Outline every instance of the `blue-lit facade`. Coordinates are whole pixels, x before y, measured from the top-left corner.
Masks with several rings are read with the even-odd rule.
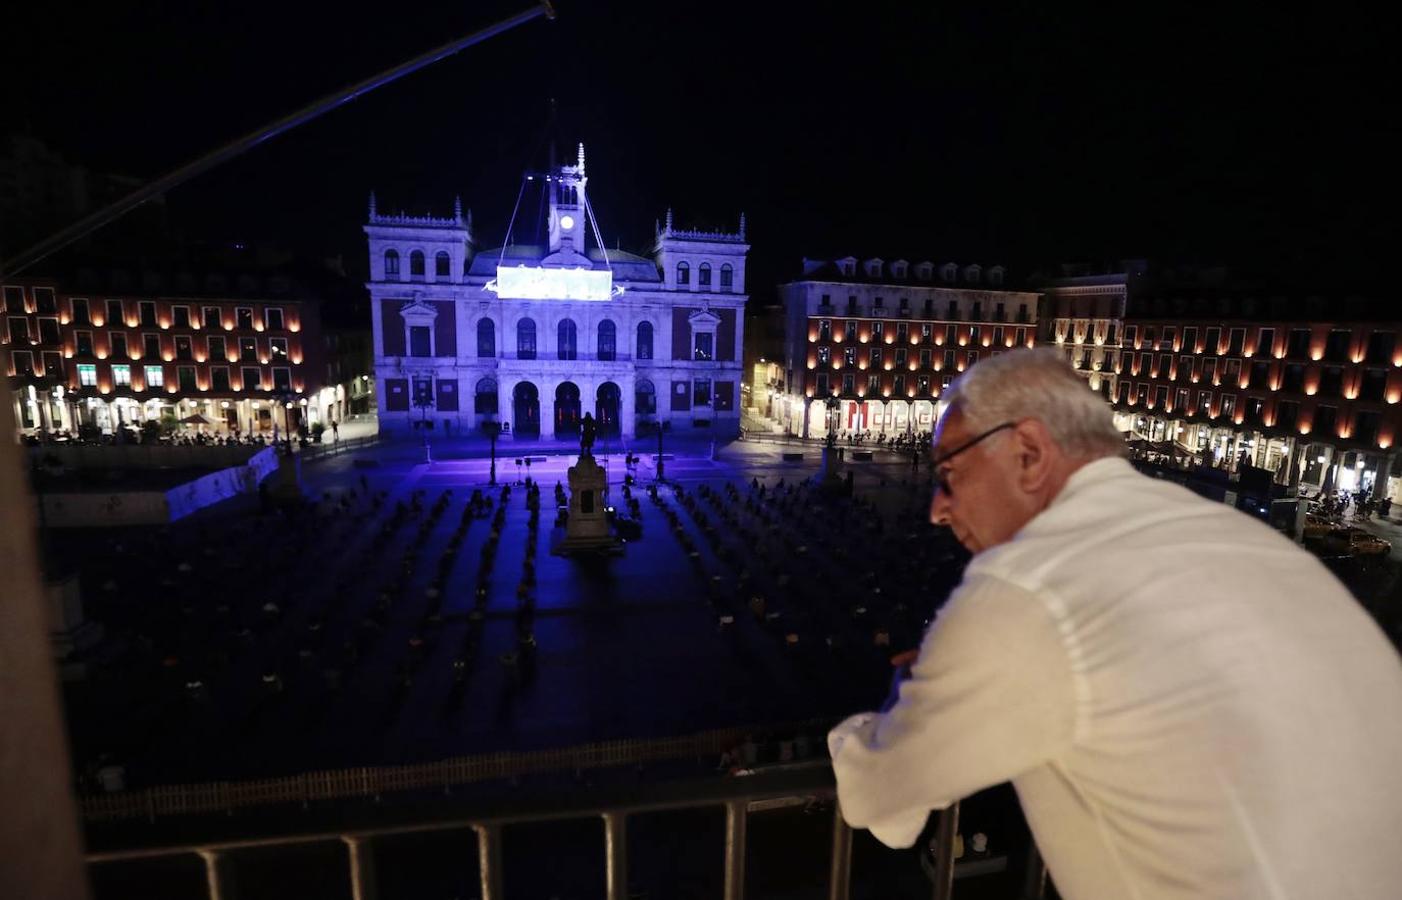
[[[432,422],[432,431],[467,434],[495,421],[517,439],[575,441],[583,414],[592,413],[601,436],[633,437],[662,427],[674,431],[703,429],[722,437],[738,433],[747,250],[743,215],[736,233],[676,229],[669,210],[647,257],[603,248],[586,234],[592,216],[585,195],[587,181],[582,147],[577,162],[537,177],[545,182],[546,241],[478,250],[471,215],[463,216],[460,203],[446,218],[382,213],[372,195],[367,226],[375,354],[381,430],[408,431]]]

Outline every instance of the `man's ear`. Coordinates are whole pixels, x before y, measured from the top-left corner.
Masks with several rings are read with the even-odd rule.
[[[1025,419],[1014,426],[1013,433],[1020,465],[1019,478],[1020,487],[1026,492],[1036,492],[1042,488],[1054,469],[1058,448],[1045,424],[1037,419]]]

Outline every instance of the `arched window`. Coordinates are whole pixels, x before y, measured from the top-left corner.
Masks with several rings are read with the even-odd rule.
[[[612,361],[616,359],[616,327],[612,320],[605,319],[598,325],[597,340],[597,359],[603,361]]]
[[[451,275],[451,263],[449,254],[444,251],[438,251],[435,257],[435,277],[439,279],[448,279]]]
[[[536,335],[536,324],[533,319],[523,318],[518,322],[517,331],[517,359],[535,359],[537,350]]]
[[[499,411],[497,382],[492,377],[484,377],[477,382],[475,390],[475,398],[474,409],[477,414],[496,415]]]
[[[649,380],[641,379],[635,383],[635,415],[656,414],[656,396],[653,384]]]
[[[484,318],[479,321],[477,328],[477,356],[482,357],[495,357],[495,330],[494,321],[490,318]]]
[[[724,292],[730,292],[733,287],[733,267],[728,263],[722,265],[720,272],[720,290]]]
[[[557,354],[559,360],[577,360],[577,326],[572,319],[566,318],[559,321],[557,332]]]
[[[413,250],[410,255],[410,272],[411,278],[423,278],[425,271],[425,258],[424,253],[420,250]]]
[[[690,284],[690,267],[687,262],[683,261],[678,263],[676,271],[676,281],[679,286],[685,286]]]
[[[709,263],[702,263],[699,268],[698,275],[698,286],[704,288],[709,288],[711,285],[711,268]]]
[[[386,279],[398,279],[400,272],[400,255],[396,250],[390,249],[385,252],[384,257],[384,271]]]
[[[636,341],[636,359],[653,359],[653,325],[647,321],[638,323]]]

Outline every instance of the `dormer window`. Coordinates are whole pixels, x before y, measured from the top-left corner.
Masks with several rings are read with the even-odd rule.
[[[880,278],[882,274],[882,270],[883,264],[881,260],[877,259],[869,260],[865,263],[865,270],[868,277],[875,278]]]
[[[926,262],[916,265],[915,274],[917,280],[926,282],[930,281],[933,275],[933,264]]]
[[[958,277],[958,271],[957,266],[953,263],[947,263],[941,267],[941,272],[940,276],[942,281],[951,283],[957,281]]]
[[[1000,286],[1004,283],[1005,275],[1005,269],[1001,266],[995,266],[990,269],[988,273],[988,282],[992,285],[996,285]]]
[[[967,282],[972,283],[978,283],[981,275],[981,267],[976,264],[973,264],[966,267],[964,271],[964,277]]]
[[[898,261],[892,264],[891,271],[892,277],[898,279],[905,279],[907,276],[907,263]]]

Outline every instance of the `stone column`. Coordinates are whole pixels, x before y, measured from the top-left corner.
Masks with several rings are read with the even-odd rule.
[[[542,439],[553,439],[555,435],[555,394],[557,383],[543,378],[539,385],[540,433]]]
[[[622,437],[630,439],[635,437],[635,378],[631,374],[619,380],[621,395],[619,417]]]

